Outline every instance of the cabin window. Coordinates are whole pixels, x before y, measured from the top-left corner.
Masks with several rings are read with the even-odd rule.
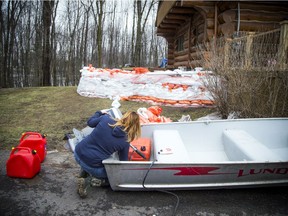
[[[177,49],[176,49],[179,53],[179,51],[183,51],[184,49],[184,35],[180,35],[182,36],[178,37],[176,42],[177,44]]]

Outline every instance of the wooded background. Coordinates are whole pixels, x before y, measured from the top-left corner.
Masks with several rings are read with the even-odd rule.
[[[69,1],[65,0],[45,1],[38,0],[34,1],[22,1],[2,0],[0,4],[1,9],[0,18],[0,29],[1,33],[0,46],[0,87],[4,88],[13,87],[40,86],[60,86],[77,85],[81,75],[79,71],[82,67],[91,64],[95,67],[104,68],[117,68],[122,67],[126,64],[131,64],[137,66],[154,67],[159,64],[159,59],[165,56],[166,40],[155,35],[155,23],[158,4],[158,0],[77,0]]]

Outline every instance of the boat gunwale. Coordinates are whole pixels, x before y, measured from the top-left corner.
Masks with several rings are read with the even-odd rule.
[[[264,162],[258,161],[231,161],[211,162],[176,162],[170,163],[172,162],[167,162],[149,161],[120,161],[116,159],[109,158],[105,160],[103,160],[103,164],[106,165],[114,165],[119,164],[119,165],[123,164],[124,165],[128,164],[135,165],[146,165],[144,164],[151,165],[153,162],[153,165],[190,165],[206,165],[217,164],[222,165],[220,164],[227,165],[225,164],[230,165],[236,164],[238,165],[245,164],[262,164],[260,165],[267,164],[283,164],[288,163],[288,161],[262,161]]]
[[[141,128],[143,125],[143,127],[159,125],[163,125],[172,124],[170,125],[177,124],[188,124],[205,123],[203,124],[218,122],[227,122],[244,121],[265,121],[286,120],[287,122],[288,118],[288,117],[274,117],[272,118],[245,118],[227,119],[213,119],[199,120],[183,122],[165,122],[153,123],[155,122],[141,124]]]

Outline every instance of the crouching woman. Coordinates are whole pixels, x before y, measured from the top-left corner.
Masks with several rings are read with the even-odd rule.
[[[85,198],[87,195],[87,188],[90,186],[100,186],[109,185],[106,171],[102,161],[110,157],[114,152],[118,152],[120,161],[127,161],[130,144],[133,140],[139,138],[141,134],[141,130],[139,116],[136,112],[130,111],[126,112],[121,119],[117,120],[114,119],[104,111],[97,111],[87,122],[87,126],[94,128],[92,132],[80,142],[76,146],[74,153],[75,159],[81,168],[81,173],[78,180],[78,193],[80,197]]]

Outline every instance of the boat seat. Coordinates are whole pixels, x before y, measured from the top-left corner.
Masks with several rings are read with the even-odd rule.
[[[155,130],[153,133],[154,148],[154,152],[155,158],[158,162],[186,162],[190,161],[188,153],[184,144],[177,130]]]
[[[279,161],[280,159],[278,155],[273,152],[268,148],[252,136],[245,131],[244,130],[232,129],[228,129],[223,132],[223,142],[225,151],[229,159],[229,160],[236,161],[240,161],[244,160],[251,161]]]

